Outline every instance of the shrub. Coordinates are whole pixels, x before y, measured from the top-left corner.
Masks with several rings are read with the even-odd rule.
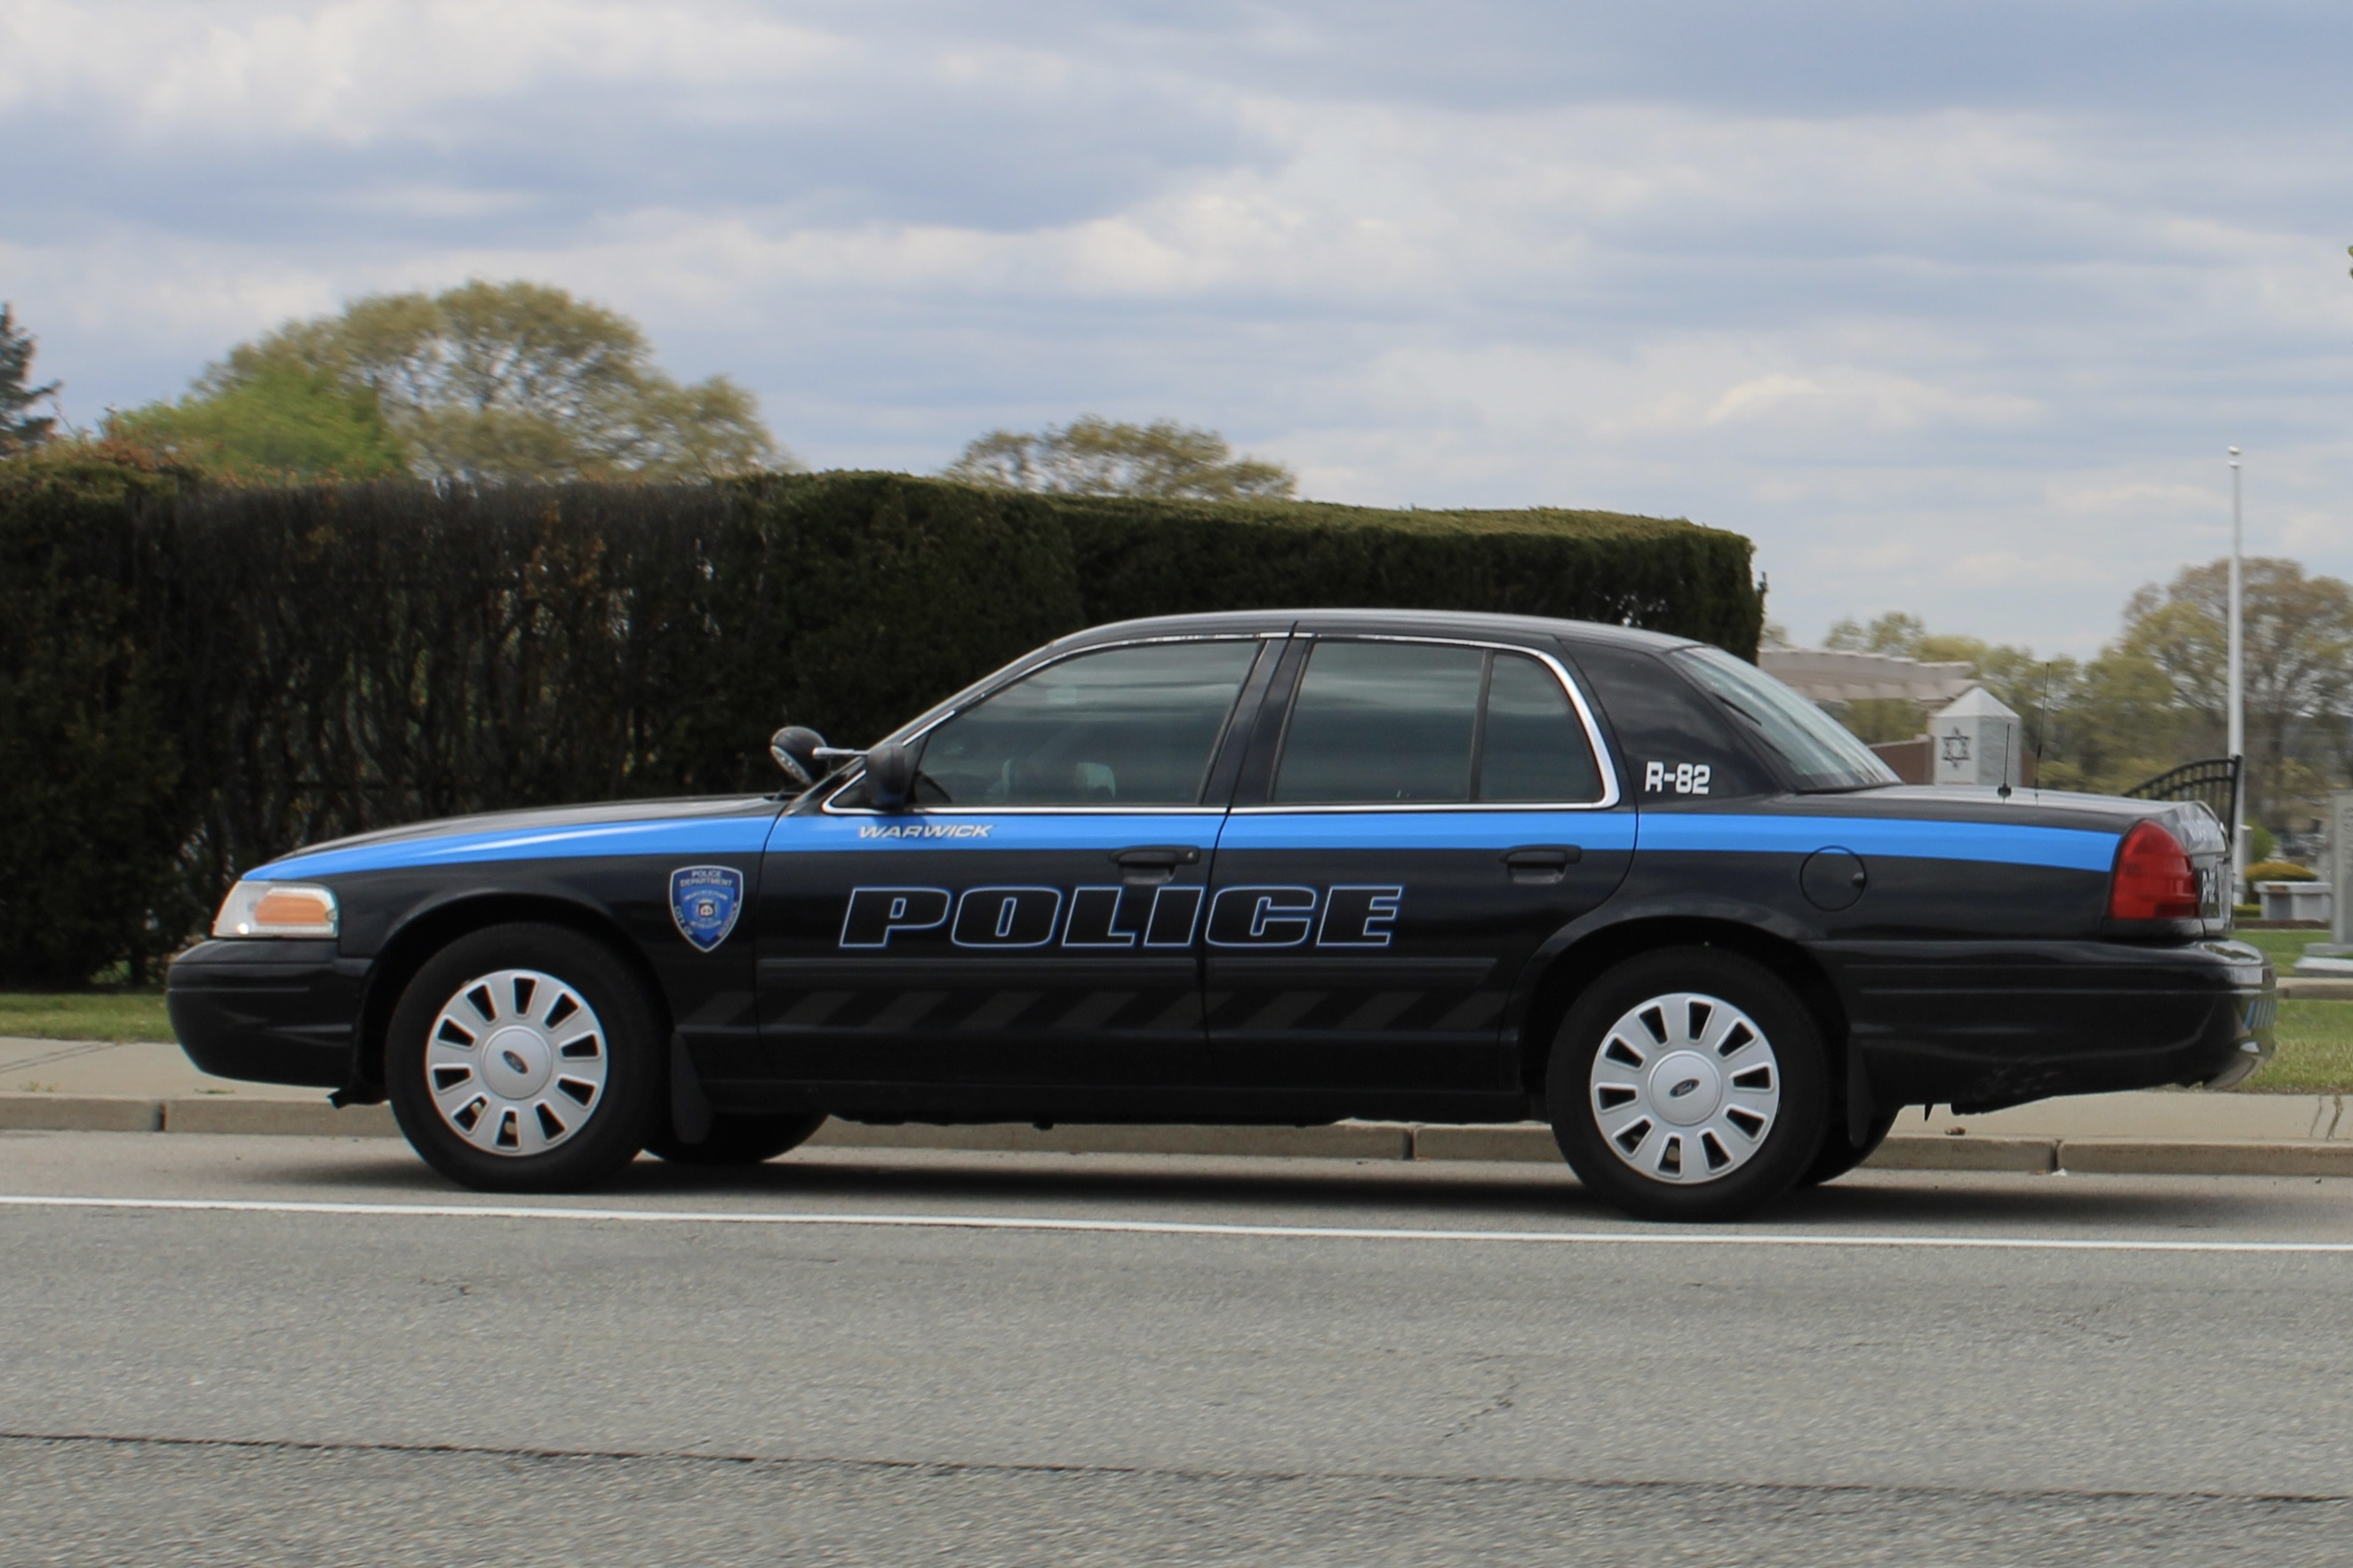
[[[1763,600],[1749,574],[1752,545],[1740,535],[1680,521],[1589,511],[1398,511],[1305,502],[1264,502],[1237,505],[1057,497],[1039,499],[1066,520],[1092,622],[1191,610],[1346,606],[1484,610],[1634,625],[1694,637],[1753,659],[1762,627]]]
[[[2265,860],[2250,867],[2245,875],[2250,884],[2266,881],[2314,881],[2318,879],[2316,873],[2306,868],[2289,862],[2275,860]]]
[[[193,917],[174,872],[186,820],[180,795],[181,761],[172,740],[175,672],[154,647],[147,608],[160,574],[148,547],[152,537],[132,521],[176,492],[181,478],[64,447],[0,465],[0,983],[76,984],[109,963],[128,960],[135,980],[151,956],[174,945]]]

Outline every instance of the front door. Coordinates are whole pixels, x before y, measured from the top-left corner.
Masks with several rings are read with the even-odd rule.
[[[1600,766],[1598,730],[1558,660],[1525,649],[1434,640],[1331,636],[1296,640],[1275,685],[1288,710],[1262,717],[1251,763],[1219,845],[1204,936],[1212,1061],[1221,1083],[1265,1088],[1311,1085],[1493,1091],[1514,1081],[1501,1047],[1501,1016],[1521,969],[1542,941],[1609,896],[1625,874],[1633,847],[1632,814],[1618,810],[1614,771]],[[1262,754],[1280,720],[1280,745]]]
[[[781,818],[763,868],[762,1036],[778,1077],[842,1082],[1096,1085],[1203,1082],[1207,1072],[1197,952],[1207,878],[1224,808],[1203,800],[1212,761],[1261,646],[1254,637],[1211,637],[1089,649],[1043,666],[941,721],[918,739],[920,773],[911,810],[874,812],[854,783],[822,806]]]

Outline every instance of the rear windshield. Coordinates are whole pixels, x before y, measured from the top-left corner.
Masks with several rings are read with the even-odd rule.
[[[1680,667],[1743,720],[1752,733],[1784,762],[1805,791],[1850,790],[1899,783],[1897,776],[1867,745],[1808,700],[1759,668],[1712,647],[1691,647],[1674,652]]]

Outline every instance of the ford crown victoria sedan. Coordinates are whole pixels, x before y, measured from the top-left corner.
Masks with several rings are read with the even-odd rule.
[[[776,796],[629,802],[437,821],[316,846],[250,872],[170,974],[170,1013],[191,1058],[218,1075],[333,1089],[338,1103],[385,1100],[420,1156],[448,1177],[483,1190],[571,1190],[608,1178],[638,1153],[719,1165],[773,1158],[834,1117],[873,1122],[1549,1122],[1582,1184],[1628,1212],[1654,1218],[1727,1219],[1859,1163],[1908,1104],[1980,1111],[2059,1094],[2235,1081],[2269,1055],[2274,977],[2261,952],[2228,939],[2224,833],[2203,805],[2048,793],[1907,787],[1830,717],[1746,661],[1687,639],[1592,624],[1461,614],[1320,611],[1188,616],[1099,627],[1042,647],[856,753],[787,729],[771,747],[796,785]]]

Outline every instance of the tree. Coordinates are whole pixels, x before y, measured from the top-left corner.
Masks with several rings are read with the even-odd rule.
[[[345,462],[375,461],[383,448],[367,432],[371,407],[410,469],[424,477],[488,481],[695,478],[790,465],[759,419],[753,395],[723,375],[683,386],[656,365],[642,331],[626,317],[544,284],[473,280],[438,294],[371,295],[350,302],[339,315],[289,323],[257,342],[239,345],[201,378],[190,401],[203,407],[136,410],[123,424],[195,425],[229,451],[319,452]]]
[[[2249,815],[2281,826],[2288,807],[2324,788],[2323,765],[2342,765],[2343,719],[2353,687],[2353,587],[2335,577],[2307,575],[2299,562],[2258,556],[2243,562],[2244,700],[2247,726]],[[2124,646],[2162,670],[2203,754],[2220,754],[2227,742],[2227,560],[2183,568],[2168,584],[2145,584],[2126,604]]]
[[[386,423],[374,390],[354,387],[290,359],[270,358],[251,363],[239,374],[220,366],[199,380],[195,391],[175,404],[158,404],[109,416],[103,434],[216,475],[243,480],[304,479],[361,479],[405,473],[410,468],[406,449]]]
[[[2181,719],[2167,676],[2142,650],[2111,646],[2087,663],[2064,657],[2043,658],[2023,646],[1990,644],[1974,637],[1931,633],[1920,616],[1893,611],[1863,626],[1850,618],[1834,624],[1824,642],[1830,647],[1968,665],[1980,685],[2021,715],[2023,742],[2038,758],[2038,776],[2043,786],[2111,793],[2130,787],[2179,761]],[[1924,705],[1896,699],[1848,703],[1844,720],[1862,738],[1874,742],[1902,739],[1921,732],[1929,716]]]
[[[7,458],[36,448],[49,439],[55,426],[54,416],[31,416],[26,411],[42,399],[53,397],[61,385],[55,381],[41,386],[27,385],[37,340],[16,325],[11,303],[0,301],[0,458]]]
[[[1864,626],[1851,617],[1834,622],[1824,640],[1824,647],[1834,650],[1873,653],[1909,658],[1920,658],[1919,647],[1928,634],[1924,621],[1919,617],[1901,611],[1883,614]]]
[[[1215,431],[1181,426],[1166,418],[1145,426],[1087,416],[1034,435],[995,430],[972,441],[942,477],[995,488],[1072,495],[1122,495],[1222,501],[1288,498],[1296,492],[1296,478],[1282,465],[1250,458],[1235,458],[1227,441]]]

